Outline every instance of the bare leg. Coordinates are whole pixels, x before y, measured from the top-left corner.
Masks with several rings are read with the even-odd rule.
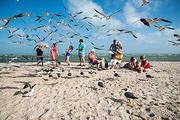
[[[69,66],[70,65],[69,56],[66,56],[66,62]]]
[[[56,59],[56,68],[58,65],[58,59]]]
[[[103,70],[104,68],[105,70],[105,65],[104,58],[102,58],[101,62],[100,62]]]
[[[84,56],[82,57],[83,65],[85,65],[85,57]]]
[[[82,59],[80,55],[79,57],[80,63],[80,67],[81,65],[81,59]]]
[[[148,72],[152,71],[148,68],[146,69],[144,69],[143,72]]]
[[[38,60],[37,63],[37,65],[41,62]]]

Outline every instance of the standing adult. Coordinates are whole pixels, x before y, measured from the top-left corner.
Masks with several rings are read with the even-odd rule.
[[[42,67],[43,65],[43,52],[42,47],[38,47],[36,50],[36,54],[37,62],[37,66],[41,61],[42,63]]]
[[[53,61],[53,66],[54,64],[54,60],[56,63],[56,68],[58,65],[58,57],[59,55],[57,50],[56,43],[53,43],[53,46],[51,50],[51,58]]]
[[[121,54],[123,50],[123,47],[121,42],[119,41],[118,40],[116,47],[116,51],[117,53],[115,54]]]
[[[85,44],[83,43],[83,39],[80,39],[79,42],[80,43],[77,49],[75,50],[78,50],[78,54],[80,62],[80,66],[85,66]],[[83,64],[82,65],[82,63],[83,63]]]
[[[115,56],[116,50],[116,40],[113,40],[113,45],[112,43],[109,49],[112,53],[111,59],[112,58]]]

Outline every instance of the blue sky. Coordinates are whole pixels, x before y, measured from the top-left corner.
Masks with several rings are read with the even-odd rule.
[[[18,14],[23,12],[27,12],[36,15],[41,15],[48,12],[53,13],[61,14],[67,16],[69,16],[64,9],[64,5],[72,13],[82,11],[84,12],[75,19],[79,19],[86,16],[90,17],[97,13],[92,9],[96,9],[107,15],[108,15],[117,10],[122,9],[118,14],[113,15],[109,21],[102,19],[97,18],[86,20],[78,23],[83,24],[87,26],[90,30],[89,32],[84,29],[78,29],[78,33],[82,35],[91,35],[90,39],[84,39],[86,46],[86,54],[94,47],[89,43],[92,42],[99,46],[104,45],[108,49],[113,40],[121,41],[123,45],[124,53],[158,53],[156,54],[166,53],[170,54],[173,53],[177,54],[180,50],[180,47],[176,46],[171,46],[173,45],[167,41],[170,40],[174,41],[177,39],[173,37],[173,33],[180,34],[180,13],[179,15],[180,7],[179,9],[180,1],[178,0],[154,0],[148,5],[144,7],[141,7],[142,1],[140,0],[21,0],[17,3],[16,0],[0,0],[1,7],[0,8],[0,18],[4,19]],[[20,39],[17,37],[8,38],[9,34],[5,28],[0,31],[0,54],[32,54],[35,43],[24,39]],[[171,24],[162,22],[159,22],[163,25],[169,25],[176,28],[174,31],[170,30],[160,31],[152,25],[150,28],[144,25],[137,20],[141,18],[155,18],[157,17],[165,18],[173,22]],[[35,21],[36,17],[25,17],[21,19],[23,19],[25,23],[20,20],[13,20],[7,25],[19,28],[31,27],[33,28],[42,25],[50,25],[46,22],[39,23]],[[73,46],[77,49],[78,43],[78,38],[67,39],[59,36],[59,34],[65,34],[72,30],[65,26],[61,25],[57,27],[58,31],[56,34],[54,34],[55,39],[67,41],[71,41]],[[131,36],[132,35],[120,33],[120,35],[109,36],[111,37],[106,36],[106,31],[114,28],[121,29],[128,29],[133,31],[138,38],[136,39]],[[65,53],[65,49],[70,45],[70,42],[66,42],[65,44],[58,44],[58,50],[60,54]],[[88,21],[94,24],[95,26],[106,25],[105,27],[100,29],[97,31],[87,24]],[[24,41],[24,44],[16,44],[10,43],[13,41]],[[47,43],[51,46],[55,40],[50,41],[47,38]],[[47,34],[42,32],[44,31],[39,31],[41,36],[45,36]],[[95,51],[98,53],[108,53],[105,51]],[[57,19],[53,19],[53,23],[56,23]],[[72,53],[78,53],[75,49]],[[24,33],[25,34],[33,34],[29,32]],[[46,53],[49,53],[49,50],[46,50]],[[69,23],[72,24],[79,24],[77,23]]]

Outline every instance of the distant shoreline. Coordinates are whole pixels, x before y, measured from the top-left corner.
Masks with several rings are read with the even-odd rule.
[[[164,62],[162,61],[176,62],[180,62],[180,54],[144,54],[146,56],[146,58],[150,61],[160,61]],[[32,55],[21,55],[11,54],[9,55],[0,55],[0,63],[6,63],[13,58],[17,58],[11,62],[32,62]],[[139,62],[140,60],[139,58],[142,54],[123,54],[123,60],[121,61],[126,62],[128,62],[131,57],[135,57]],[[100,58],[104,58],[108,61],[110,61],[111,57],[111,55],[107,54],[96,54],[96,56]],[[70,59],[71,62],[79,62],[79,58],[78,58],[77,54],[71,54]],[[65,58],[65,54],[61,54],[58,58],[60,62],[64,62]],[[51,61],[50,56],[49,54],[44,56],[44,61]],[[89,61],[88,59],[88,55],[86,54],[85,58],[87,63]],[[36,57],[34,53],[33,59],[34,63],[36,61]]]
[[[172,53],[123,53],[123,55],[180,55],[180,54]],[[0,54],[0,56],[3,55],[33,55],[31,54]],[[96,53],[96,55],[108,55],[110,54],[104,53]],[[77,53],[71,53],[71,55],[77,55]],[[65,55],[65,53],[61,54],[59,55]],[[88,53],[85,53],[85,55],[88,55]],[[44,54],[47,55],[51,55],[49,54]]]

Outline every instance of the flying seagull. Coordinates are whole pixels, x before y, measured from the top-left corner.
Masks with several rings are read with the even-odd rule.
[[[157,26],[155,25],[153,25],[161,30],[159,31],[162,31],[166,29],[169,29],[174,30],[174,28],[167,26],[162,26],[157,22],[156,21]]]
[[[122,89],[126,92],[124,93],[125,97],[132,99],[137,99],[137,97],[135,97],[135,96],[132,92],[128,92],[126,87],[125,89]]]
[[[14,19],[15,20],[22,17],[26,16],[30,16],[31,15],[26,12],[22,13],[21,13],[17,15],[10,17],[6,19],[3,19],[4,22],[7,22],[3,25],[6,26],[10,21],[10,20]]]
[[[119,12],[121,10],[118,10],[107,16],[104,14],[95,9],[94,9],[97,13],[101,15],[105,18],[107,19],[105,20],[110,20],[110,17],[115,14]]]
[[[90,30],[84,25],[82,24],[76,24],[73,26],[80,26],[79,30],[80,29],[83,27],[88,31]]]
[[[150,3],[150,0],[149,1],[143,0],[141,1],[143,2],[141,6],[145,6]]]
[[[174,37],[179,38],[180,38],[180,35],[176,34],[174,34]]]
[[[134,38],[137,38],[137,36],[135,36],[135,35],[132,31],[125,29],[117,29],[118,31],[126,33],[130,33]]]
[[[176,34],[174,34],[174,38],[175,37],[179,39],[175,41],[180,41],[180,35]]]
[[[154,23],[158,21],[169,22],[167,23],[172,23],[172,22],[163,18],[158,18],[160,17],[152,19],[150,18],[141,18],[140,20],[144,25],[149,26]]]
[[[106,47],[105,49],[104,46],[105,45],[98,46],[100,47],[95,46],[95,45],[92,41],[91,43],[94,49],[98,50],[102,50],[107,51]]]
[[[169,41],[168,39],[168,42],[174,43],[171,45],[176,46],[180,46],[180,43],[175,42],[173,41]]]
[[[62,15],[53,13],[44,13],[44,14],[40,16],[35,16],[38,18],[34,21],[39,21],[42,17],[46,16],[53,15],[60,17],[64,15]],[[45,20],[45,19],[44,18],[44,20]]]

